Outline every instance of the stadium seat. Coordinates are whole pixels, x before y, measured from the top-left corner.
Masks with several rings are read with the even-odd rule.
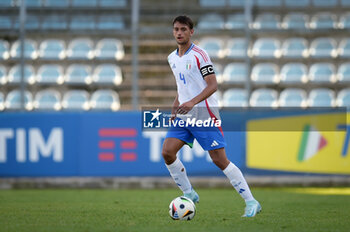
[[[58,0],[60,1],[54,0],[45,0],[45,6],[48,7],[60,8],[64,8],[69,6],[69,1],[71,0]]]
[[[71,5],[74,7],[96,7],[97,5],[97,0],[71,0]]]
[[[247,80],[248,76],[248,68],[247,64],[243,63],[229,63],[225,68],[223,74],[223,82],[228,83],[243,83]]]
[[[350,0],[340,0],[341,6],[350,7]]]
[[[350,58],[350,39],[346,38],[344,40],[343,38],[339,44],[338,52],[338,56],[342,58]]]
[[[282,5],[282,0],[256,0],[256,3],[255,3],[257,7],[262,8],[274,8],[281,7]]]
[[[345,63],[341,64],[338,68],[337,76],[337,80],[340,82],[350,82],[350,62]]]
[[[203,30],[220,30],[225,28],[225,24],[223,16],[222,16],[218,14],[206,14],[202,16],[201,16],[198,21],[198,29]]]
[[[224,45],[224,41],[220,39],[216,38],[205,38],[201,40],[200,39],[199,46],[201,47],[206,51],[211,58],[223,58],[225,54]]]
[[[336,77],[335,68],[333,64],[329,63],[316,63],[312,65],[311,64],[309,71],[309,81],[315,83],[332,83],[336,82]]]
[[[123,44],[120,40],[116,39],[101,39],[101,40],[97,42],[96,47],[95,53],[95,57],[99,59],[114,59],[119,60],[123,59],[125,54],[124,52],[124,48]]]
[[[93,41],[87,38],[79,38],[71,41],[68,46],[67,53],[67,57],[70,59],[92,59],[94,56]]]
[[[237,0],[227,0],[228,4],[229,7],[238,8],[244,8],[245,6],[245,1]]]
[[[274,108],[278,107],[278,94],[276,90],[272,89],[264,88],[260,88],[262,89],[257,89],[252,92],[249,103],[250,103],[250,106],[255,107],[270,107]]]
[[[120,109],[120,103],[119,96],[115,91],[107,89],[100,89],[92,93],[90,103],[91,110],[107,110],[116,111]]]
[[[60,65],[50,64],[44,64],[46,65],[42,65],[38,70],[36,77],[36,83],[39,84],[50,84],[59,85],[64,83],[64,76],[63,69]]]
[[[25,22],[25,26],[26,30],[36,30],[40,29],[40,20],[38,16],[34,15],[27,15],[26,18]],[[20,26],[19,17],[15,17],[14,19],[15,19],[13,23],[13,28],[19,30]]]
[[[323,30],[336,29],[338,25],[337,24],[337,19],[336,15],[329,13],[317,13],[319,14],[315,14],[311,19],[310,24],[309,24],[311,29],[320,30],[318,29]]]
[[[337,0],[312,0],[313,6],[321,8],[327,8],[336,7],[337,5]]]
[[[26,0],[26,7],[29,8],[38,8],[42,6],[42,0]],[[20,1],[18,1],[17,4],[17,6],[20,6]]]
[[[5,108],[8,110],[17,110],[21,109],[21,92],[19,89],[15,89],[15,90],[10,91],[7,95],[5,99]],[[25,90],[24,93],[24,108],[29,111],[33,109],[33,97],[31,93],[27,90]]]
[[[5,108],[5,98],[3,93],[1,91],[0,94],[0,111],[3,111]]]
[[[71,19],[70,25],[70,29],[73,30],[91,30],[95,29],[95,16],[93,15],[73,15]]]
[[[6,67],[0,64],[0,88],[3,84],[4,86],[7,82],[7,72]]]
[[[109,7],[125,8],[127,5],[127,0],[99,0],[99,6],[102,7],[106,7],[111,8]]]
[[[51,14],[46,16],[42,22],[42,26],[41,24],[42,29],[47,30],[64,30],[68,28],[67,17],[65,14],[61,14],[59,15],[55,14]]]
[[[46,39],[48,40],[44,40],[40,45],[39,50],[39,55],[41,59],[47,59],[60,60],[65,58],[65,43],[63,40],[53,39]]]
[[[114,64],[101,64],[95,68],[92,78],[92,82],[95,84],[108,85],[114,84],[112,85],[120,85],[122,82],[122,73],[120,67]]]
[[[12,23],[11,16],[9,15],[0,15],[0,29],[3,30],[7,30],[12,28]]]
[[[301,30],[308,29],[309,23],[309,16],[305,14],[296,12],[292,13],[290,13],[286,15],[283,19],[282,25],[281,23],[282,28],[289,30]]]
[[[350,13],[345,13],[347,14],[342,14],[339,19],[338,28],[341,29],[350,29]]]
[[[350,88],[345,88],[347,89],[343,89],[339,91],[336,99],[336,106],[341,107],[347,107],[349,110],[350,106]]]
[[[223,106],[226,107],[247,107],[248,105],[248,94],[247,90],[243,89],[233,88],[235,89],[229,89],[225,91],[222,98],[223,100]]]
[[[206,9],[206,7],[210,8],[215,7],[225,7],[226,5],[226,0],[218,0],[214,1],[210,0],[200,0],[199,2],[201,7],[205,7]]]
[[[123,18],[119,15],[100,15],[96,27],[100,30],[121,30],[125,28],[125,26]]]
[[[20,66],[19,64],[14,66],[9,70],[8,77],[8,84],[17,84],[21,83],[21,71]],[[29,65],[26,64],[24,68],[24,82],[28,84],[33,85],[35,82],[35,75],[33,66]]]
[[[312,41],[309,50],[311,57],[318,58],[335,58],[337,55],[337,45],[336,41],[332,38],[317,38]]]
[[[9,43],[5,40],[0,39],[0,60],[6,60],[8,59],[10,54],[9,49]]]
[[[62,109],[67,110],[77,110],[84,111],[89,110],[90,106],[89,101],[89,93],[85,90],[68,90],[64,95],[62,101]]]
[[[308,43],[306,39],[302,38],[289,38],[283,42],[282,49],[281,48],[282,55],[283,57],[292,58],[304,58],[308,57]]]
[[[275,84],[279,82],[278,66],[276,64],[270,63],[258,63],[260,64],[256,64],[252,69],[251,74],[251,80],[256,83],[259,84]]]
[[[33,40],[29,39],[25,39],[24,44],[24,56],[25,58],[36,59],[38,56],[37,47],[37,43]],[[11,48],[11,49],[10,53],[12,58],[20,58],[20,52],[21,44],[19,40],[18,40],[14,42]]]
[[[305,8],[309,6],[310,6],[310,0],[284,0],[285,2],[285,6],[291,8]]]
[[[226,29],[232,30],[243,29],[241,30],[245,29],[246,25],[246,22],[244,14],[232,14],[227,17],[227,20],[225,25]]]
[[[264,13],[257,16],[252,25],[253,29],[262,30],[276,30],[280,28],[280,16],[279,16],[275,14],[268,13]]]
[[[13,7],[14,6],[14,2],[11,0],[1,0],[0,3],[0,7]]]
[[[247,41],[245,38],[232,38],[227,41],[227,47],[226,56],[229,58],[245,58],[247,55],[248,46]]]
[[[88,85],[92,83],[91,70],[90,66],[82,64],[72,64],[67,68],[66,73],[64,80],[64,83],[70,85]]]
[[[307,82],[308,80],[308,74],[306,65],[302,63],[288,63],[284,65],[283,65],[280,72],[280,79],[281,83],[290,84],[302,84]]]
[[[53,89],[46,89],[44,90],[40,90],[40,91],[36,93],[33,103],[34,109],[39,110],[52,110],[59,111],[61,108],[61,95],[57,90]]]
[[[335,95],[333,90],[325,88],[319,88],[317,89],[312,89],[309,94],[308,101],[308,106],[311,107],[331,107],[335,106]]]
[[[255,42],[252,49],[252,54],[254,57],[263,58],[278,58],[281,56],[280,45],[280,41],[274,38],[260,38],[255,41]]]
[[[288,88],[280,92],[279,101],[278,105],[281,107],[300,107],[305,108],[307,105],[307,95],[305,90],[294,88]]]

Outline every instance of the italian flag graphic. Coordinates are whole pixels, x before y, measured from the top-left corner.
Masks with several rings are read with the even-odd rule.
[[[327,140],[323,137],[319,131],[318,131],[313,127],[307,124],[304,128],[302,136],[301,144],[299,150],[298,157],[298,161],[301,162],[305,161],[311,158],[318,153],[321,149],[327,145]]]

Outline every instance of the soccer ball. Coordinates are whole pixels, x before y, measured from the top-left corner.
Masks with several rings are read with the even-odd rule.
[[[196,210],[195,204],[194,204],[192,200],[186,197],[182,196],[180,196],[171,201],[171,202],[169,206],[169,213],[171,218],[175,220],[191,220],[195,216]]]

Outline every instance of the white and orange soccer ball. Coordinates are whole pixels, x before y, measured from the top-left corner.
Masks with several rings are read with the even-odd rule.
[[[192,200],[186,197],[182,196],[180,196],[171,201],[170,205],[169,206],[169,213],[171,218],[175,220],[190,220],[194,218],[196,212],[196,208],[195,205]]]

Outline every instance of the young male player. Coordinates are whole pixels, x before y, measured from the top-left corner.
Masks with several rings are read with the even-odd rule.
[[[168,56],[168,61],[176,80],[177,86],[177,95],[174,101],[172,109],[172,120],[182,120],[184,116],[192,114],[200,118],[211,118],[215,120],[220,118],[217,108],[218,104],[216,97],[212,94],[217,90],[217,82],[212,63],[207,53],[201,48],[191,42],[191,37],[194,32],[192,20],[187,16],[178,16],[173,21],[173,35],[179,47]],[[180,127],[174,126],[169,129],[162,147],[162,155],[170,174],[185,196],[191,198],[195,203],[199,202],[199,195],[195,192],[190,183],[183,163],[177,157],[177,152],[186,144],[191,146],[195,138],[203,148],[208,151],[212,160],[224,173],[229,178],[230,182],[246,203],[244,217],[253,217],[262,210],[258,201],[254,199],[246,181],[238,167],[228,160],[225,151],[225,143],[221,127],[211,128],[207,130],[200,130],[194,127]]]

